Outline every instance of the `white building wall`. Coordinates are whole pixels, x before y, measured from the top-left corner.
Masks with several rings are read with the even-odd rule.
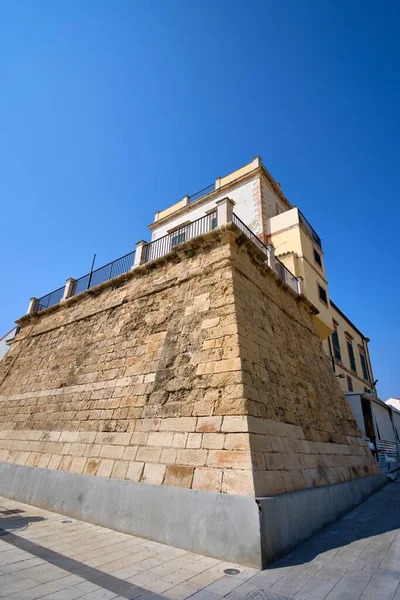
[[[383,440],[396,441],[395,435],[390,417],[389,410],[376,402],[372,402],[372,408],[376,418],[378,426],[380,438]]]
[[[11,341],[14,337],[16,332],[16,327],[13,329],[0,339],[0,361],[6,353],[7,353],[10,348],[9,344],[7,342]]]
[[[346,394],[346,399],[352,411],[354,417],[357,423],[358,428],[361,432],[363,436],[366,436],[365,426],[362,408],[361,399],[361,395],[350,395]]]
[[[269,186],[267,182],[263,178],[262,183],[262,194],[267,217],[268,219],[288,210],[281,200],[277,193]]]
[[[168,219],[165,223],[160,223],[160,226],[153,230],[152,235],[152,241],[159,239],[178,226],[188,221],[192,222],[204,216],[211,210],[216,207],[216,202],[221,199],[227,197],[231,198],[235,203],[234,212],[255,234],[259,234],[262,230],[262,226],[260,217],[258,213],[257,191],[259,190],[259,176],[253,180],[231,189],[229,192],[223,190],[215,195],[210,201],[198,204],[195,202],[189,211],[189,208],[177,217]]]

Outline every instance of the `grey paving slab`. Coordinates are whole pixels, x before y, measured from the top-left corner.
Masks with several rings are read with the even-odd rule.
[[[400,482],[389,485],[340,520],[325,529],[262,572],[207,557],[74,520],[72,524],[62,524],[63,516],[9,500],[0,502],[3,510],[17,508],[25,511],[14,517],[0,518],[0,529],[4,530],[0,538],[0,598],[11,600],[187,600],[400,600]],[[224,574],[225,568],[239,568],[239,574],[231,576]]]

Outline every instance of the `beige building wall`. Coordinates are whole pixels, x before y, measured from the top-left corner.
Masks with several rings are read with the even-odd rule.
[[[274,245],[276,255],[295,276],[303,278],[303,293],[318,310],[319,314],[315,316],[315,324],[321,340],[325,339],[333,332],[332,318],[329,305],[329,298],[328,285],[324,265],[324,259],[322,250],[313,240],[306,229],[301,223],[298,209],[295,207],[283,213],[271,218],[267,221],[268,241]],[[320,288],[326,292],[326,303],[322,298],[320,294]],[[315,253],[320,257],[321,266],[316,262]]]
[[[368,346],[369,339],[364,336],[340,310],[331,300],[330,306],[334,327],[337,333],[339,352],[336,356],[335,349],[335,339],[331,337],[323,342],[323,346],[325,351],[331,358],[338,380],[343,391],[348,392],[374,392],[373,375]],[[351,343],[354,355],[354,365],[352,365],[349,352],[348,343]],[[364,356],[366,368],[366,373],[364,373],[361,356]]]

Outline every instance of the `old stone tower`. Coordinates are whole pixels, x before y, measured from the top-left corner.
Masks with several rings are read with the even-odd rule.
[[[232,222],[181,244],[172,252],[46,310],[19,320],[21,329],[8,355],[0,363],[0,494],[159,541],[259,567],[353,505],[382,483],[382,476],[360,434],[315,330],[312,305],[285,285],[265,263],[265,256]]]

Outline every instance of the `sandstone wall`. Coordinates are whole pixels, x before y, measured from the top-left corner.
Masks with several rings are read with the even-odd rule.
[[[258,251],[248,260],[251,246],[247,243],[247,249],[233,247],[235,305],[243,372],[244,392],[248,417],[255,492],[257,496],[277,494],[342,482],[379,473],[377,465],[359,432],[350,408],[333,373],[330,360],[324,351],[315,329],[312,314],[307,303],[293,299],[293,295],[265,265]]]
[[[237,230],[217,231],[186,243],[172,254],[70,299],[37,315],[22,318],[21,331],[7,356],[0,362],[0,461],[114,478],[247,495],[274,494],[346,480],[378,472],[370,453],[366,450],[313,327],[311,309],[306,301],[297,301],[287,287],[280,287],[251,243],[237,243]]]

